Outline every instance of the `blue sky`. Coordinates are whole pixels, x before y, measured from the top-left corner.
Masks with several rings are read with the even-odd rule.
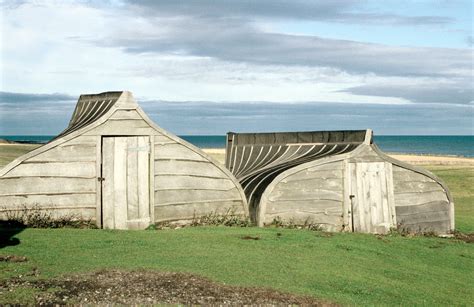
[[[66,127],[79,94],[116,90],[130,90],[144,108],[159,125],[177,134],[223,134],[228,131],[263,131],[349,129],[373,128],[376,134],[474,134],[473,63],[473,10],[471,1],[352,1],[348,0],[318,1],[245,0],[237,1],[117,1],[1,1],[0,90],[0,134],[57,134]]]

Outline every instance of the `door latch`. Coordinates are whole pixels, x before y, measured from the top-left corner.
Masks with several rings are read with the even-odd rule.
[[[355,195],[351,195],[348,197],[352,200],[354,197],[355,199]]]
[[[97,180],[100,182],[104,181],[106,179],[103,177],[97,177]]]

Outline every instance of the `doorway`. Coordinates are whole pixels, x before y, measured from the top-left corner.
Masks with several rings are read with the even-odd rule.
[[[354,163],[349,163],[350,173],[351,187],[352,225],[353,232],[376,233],[387,233],[392,227],[396,227],[395,216],[395,211],[393,197],[392,171],[390,163],[380,162],[358,162]]]
[[[150,196],[150,182],[149,178],[150,166],[150,140],[148,136],[115,136],[111,137],[102,137],[102,176],[98,179],[102,181],[102,227],[106,229],[142,229],[147,227],[151,223]]]

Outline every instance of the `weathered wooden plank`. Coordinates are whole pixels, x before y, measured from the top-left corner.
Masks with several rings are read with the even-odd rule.
[[[342,177],[342,170],[329,170],[315,171],[311,171],[303,170],[285,178],[279,182],[284,182],[300,181],[318,179],[322,180],[333,179],[341,179]]]
[[[308,172],[330,171],[335,171],[337,170],[342,171],[343,169],[343,161],[339,161],[335,162],[327,163],[315,166],[307,169]]]
[[[431,191],[433,192],[413,193],[398,193],[394,194],[395,206],[410,206],[424,204],[429,203],[435,201],[448,201],[447,194],[443,191]]]
[[[74,146],[60,147],[55,147],[33,157],[22,163],[43,162],[95,162],[96,158],[96,150],[95,146],[91,146],[73,145]]]
[[[154,135],[154,144],[168,144],[175,143],[177,142],[173,140],[167,136],[160,134],[156,134],[158,135]]]
[[[343,181],[342,176],[341,178],[329,179],[317,178],[301,180],[281,181],[277,185],[274,190],[278,190],[285,191],[289,193],[296,194],[304,190],[324,190],[340,192],[343,190]]]
[[[144,120],[129,120],[125,119],[123,120],[119,120],[107,121],[101,125],[91,130],[86,132],[85,135],[152,135],[158,133],[153,128],[148,125]]]
[[[114,174],[114,158],[115,138],[107,137],[103,138],[102,151],[102,159],[103,163],[102,168],[102,177],[106,179],[102,183],[102,227],[108,229],[114,229],[114,201],[115,203],[114,195],[114,180],[113,182]]]
[[[78,146],[97,146],[97,138],[93,136],[80,135],[59,145],[57,146],[59,147]]]
[[[138,163],[137,167],[138,183],[138,219],[150,219],[150,186],[149,182],[150,174],[149,175],[150,169],[150,153],[147,151],[138,151]],[[143,148],[149,145],[149,137],[138,137],[138,147]]]
[[[271,201],[267,203],[266,210],[267,213],[289,210],[301,211],[322,212],[337,214],[342,215],[342,203],[339,201],[330,200],[308,199],[309,200],[293,201]]]
[[[203,189],[228,190],[234,188],[235,184],[229,179],[212,178],[198,177],[183,175],[175,175],[171,176],[165,175],[161,175],[159,176],[155,176],[155,190],[166,189],[183,189],[187,188],[192,189]]]
[[[97,227],[102,228],[102,180],[96,180],[96,194],[95,198],[96,202],[96,212],[95,219]],[[96,146],[96,162],[95,160],[96,177],[98,178],[102,177],[102,136],[96,136],[96,142],[99,146]]]
[[[432,231],[436,233],[448,233],[450,230],[450,221],[446,221],[442,220],[444,221],[421,222],[415,223],[416,224],[398,223],[400,224],[399,228],[407,230],[411,232],[427,232]]]
[[[393,166],[393,178],[395,186],[400,182],[404,181],[419,182],[434,182],[434,180],[429,177],[411,170],[404,169],[397,166]]]
[[[138,188],[139,190],[138,181],[138,151],[128,150],[130,148],[138,148],[137,137],[127,137],[127,151],[126,160],[127,165],[126,168],[126,172],[127,182],[126,180],[127,215],[126,219],[137,219],[139,210],[138,205]]]
[[[155,192],[155,204],[159,204],[176,202],[180,203],[185,202],[193,203],[192,202],[203,200],[214,200],[235,198],[237,199],[241,197],[239,193],[237,187],[227,191],[205,190],[195,190],[191,189],[175,190],[163,190]]]
[[[343,198],[343,217],[344,231],[348,231],[348,232],[352,231],[352,208],[351,185],[352,180],[351,175],[351,164],[344,160],[344,175]]]
[[[421,213],[441,211],[448,211],[450,210],[450,206],[448,201],[447,200],[445,201],[435,201],[418,205],[410,206],[400,206],[396,207],[396,212],[397,216],[414,215]]]
[[[155,144],[155,160],[161,160],[165,159],[174,160],[184,159],[200,161],[207,161],[207,159],[192,150],[188,148],[183,145],[176,143],[169,144]]]
[[[34,163],[20,164],[3,176],[4,178],[15,177],[36,177],[40,176],[47,177],[63,177],[94,178],[96,174],[95,162],[65,162],[67,163],[49,162],[47,163]]]
[[[222,214],[226,213],[228,209],[233,209],[236,214],[243,214],[243,210],[241,200],[237,200],[235,201],[219,201],[203,203],[203,202],[179,205],[155,206],[154,210],[155,214],[155,221],[158,222],[164,221],[183,220],[189,220],[195,217],[206,215],[212,213],[218,214]]]
[[[288,189],[283,188],[274,189],[268,198],[271,201],[298,201],[314,199],[317,200],[333,200],[341,202],[343,201],[343,194],[342,187],[338,190],[328,190],[302,186],[299,188],[293,186]]]
[[[155,162],[155,175],[187,175],[202,176],[218,178],[229,178],[223,171],[213,164],[207,161],[192,161],[170,160],[160,160]]]
[[[397,224],[395,207],[394,192],[393,175],[393,171],[392,164],[389,162],[385,162],[385,166],[387,191],[387,197],[389,210],[389,214],[392,226],[394,228]]]
[[[353,173],[352,176],[353,180],[352,189],[352,195],[354,195],[353,200],[353,226],[355,232],[364,232],[368,231],[366,226],[365,221],[364,215],[367,214],[365,207],[366,207],[364,201],[367,191],[365,191],[365,186],[363,183],[361,172],[358,170],[358,166],[356,163],[352,163],[353,167],[352,169]]]
[[[114,174],[113,178],[114,182],[114,228],[117,229],[127,229],[127,159],[127,149],[128,145],[127,138],[121,137],[115,138],[114,155]]]
[[[87,194],[72,194],[50,195],[38,195],[10,196],[0,196],[0,209],[8,209],[21,208],[22,206],[35,207],[54,207],[67,207],[88,208],[95,207],[95,193],[91,193]]]
[[[398,181],[394,188],[394,192],[397,193],[411,193],[409,192],[416,193],[422,192],[439,191],[443,191],[443,189],[439,183],[432,181]]]
[[[136,120],[144,120],[136,110],[129,110],[119,109],[121,110],[116,110],[109,119],[110,120],[131,120],[129,119]]]
[[[441,211],[433,211],[420,213],[409,215],[398,215],[399,221],[402,224],[415,224],[427,222],[445,221],[449,222],[450,217],[449,216],[449,210],[445,210]]]
[[[95,192],[95,179],[73,178],[49,177],[21,177],[19,178],[0,178],[0,195],[7,195],[26,194],[24,193],[33,194],[64,193],[87,192]]]

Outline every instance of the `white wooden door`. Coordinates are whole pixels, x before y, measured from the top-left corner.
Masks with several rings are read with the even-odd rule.
[[[359,162],[355,163],[349,163],[351,178],[351,189],[352,219],[353,232],[378,233],[386,233],[391,228],[396,226],[395,213],[393,197],[393,189],[391,164],[384,162]]]
[[[149,156],[150,148],[148,136],[128,136],[126,137],[103,137],[102,142],[102,220],[103,228],[112,229],[135,229],[145,228],[150,224],[149,169]]]

